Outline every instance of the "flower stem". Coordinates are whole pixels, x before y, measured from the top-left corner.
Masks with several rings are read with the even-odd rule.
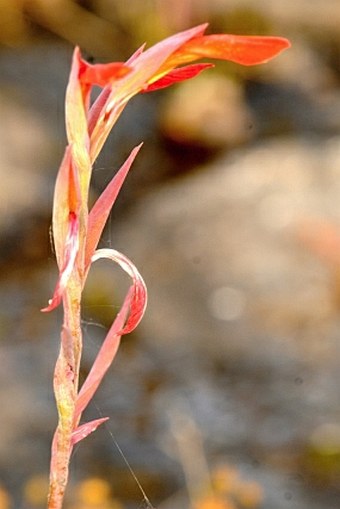
[[[61,509],[68,480],[70,458],[72,451],[72,433],[78,424],[75,420],[75,407],[78,390],[80,362],[82,347],[82,336],[80,323],[80,299],[82,286],[78,276],[74,274],[70,281],[68,289],[63,298],[64,314],[64,322],[61,334],[61,346],[54,373],[54,390],[58,413],[58,425],[53,438],[50,471],[50,480],[48,500],[48,509]]]

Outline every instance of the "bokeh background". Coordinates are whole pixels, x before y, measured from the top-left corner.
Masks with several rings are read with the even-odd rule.
[[[112,214],[101,245],[118,249],[133,259],[148,283],[150,298],[147,314],[137,332],[126,339],[87,416],[110,415],[110,422],[80,444],[72,458],[70,487],[65,509],[117,509],[149,507],[116,446],[116,439],[154,506],[163,509],[338,509],[340,498],[340,40],[340,5],[338,0],[32,0],[0,0],[0,380],[0,509],[39,509],[44,507],[50,443],[56,420],[52,388],[53,367],[57,356],[61,315],[59,310],[48,316],[39,313],[52,293],[56,278],[56,267],[49,236],[54,181],[65,145],[63,103],[73,46],[78,43],[86,57],[95,61],[124,60],[146,40],[149,45],[175,32],[209,20],[211,32],[272,34],[290,37],[294,47],[269,64],[249,69],[221,63],[198,78],[165,91],[134,98],[117,124],[93,172],[93,198],[101,191],[135,144],[145,142]],[[119,305],[128,281],[110,266],[98,263],[91,273],[84,298],[84,377]]]

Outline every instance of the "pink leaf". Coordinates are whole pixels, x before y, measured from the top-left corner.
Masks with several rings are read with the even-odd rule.
[[[113,323],[103,343],[88,375],[78,394],[76,406],[76,418],[79,418],[81,414],[93,396],[110,366],[117,352],[120,343],[121,335],[129,333],[138,325],[144,314],[147,303],[147,291],[146,286],[141,276],[136,268],[129,259],[117,251],[110,249],[98,249],[92,257],[93,262],[101,258],[106,258],[118,263],[132,278],[133,282],[126,296],[121,309]]]
[[[130,305],[130,313],[124,327],[118,332],[121,335],[132,332],[139,324],[144,314],[147,303],[147,291],[145,283],[142,277],[133,263],[128,258],[118,251],[111,249],[103,248],[96,251],[92,257],[92,262],[102,258],[109,259],[119,264],[124,271],[131,277],[133,281]]]
[[[82,413],[94,395],[107,371],[111,365],[119,348],[121,336],[118,332],[122,328],[129,310],[130,298],[129,291],[123,305],[111,327],[97,355],[89,373],[82,386],[77,396],[75,412],[75,419],[79,419]]]
[[[91,258],[97,246],[108,216],[121,188],[133,162],[142,145],[141,143],[140,145],[134,148],[125,162],[97,200],[89,213],[87,238],[85,252],[85,267],[89,266]]]
[[[105,422],[110,418],[107,417],[103,417],[105,418],[100,418],[78,426],[72,434],[71,445],[73,446],[80,441],[96,430],[101,424]]]

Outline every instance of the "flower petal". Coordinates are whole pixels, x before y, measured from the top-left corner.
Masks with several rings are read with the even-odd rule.
[[[111,93],[111,85],[107,85],[102,91],[92,105],[89,112],[88,117],[88,131],[91,138],[92,132],[95,127],[99,117]],[[94,162],[94,159],[91,159],[92,163]]]
[[[101,102],[102,108],[100,112],[96,111],[96,122],[91,121],[91,160],[94,161],[97,157],[109,133],[125,107],[129,99],[144,89],[147,84],[157,80],[166,74],[166,72],[158,73],[159,69],[170,56],[174,52],[190,39],[202,35],[208,24],[204,24],[176,34],[162,41],[143,52],[141,48],[125,63],[134,70],[118,81],[114,82],[111,86],[110,95],[105,101]]]
[[[105,87],[109,83],[121,78],[128,74],[132,70],[124,63],[120,62],[116,62],[105,64],[96,64],[92,65],[82,59],[82,66],[81,71],[79,75],[81,83],[91,85],[97,85],[101,87]]]
[[[208,58],[221,59],[235,62],[246,66],[264,63],[268,61],[292,45],[286,38],[267,36],[249,36],[222,34],[213,34],[204,36],[196,37],[188,41],[180,48],[172,54],[168,61],[164,64],[172,67],[201,58]]]
[[[129,65],[133,68],[133,72],[126,76],[123,81],[118,84],[119,88],[123,87],[124,95],[131,96],[140,91],[150,80],[155,81],[163,75],[158,75],[158,71],[171,56],[175,52],[192,39],[202,36],[208,25],[206,23],[178,33],[165,39],[151,47],[144,52],[130,58]]]
[[[126,62],[127,67],[128,66],[132,64],[143,52],[145,48],[146,44],[145,42],[144,44],[139,47],[131,56]]]
[[[93,254],[98,244],[99,240],[112,207],[124,182],[126,177],[133,162],[142,145],[141,144],[132,150],[128,158],[96,201],[89,214],[88,219],[88,223],[87,238],[85,250],[85,269],[89,266]]]
[[[163,77],[145,87],[142,92],[149,92],[170,86],[175,83],[190,79],[196,76],[204,70],[215,66],[213,64],[205,63],[197,64],[185,66],[174,70],[168,73]]]

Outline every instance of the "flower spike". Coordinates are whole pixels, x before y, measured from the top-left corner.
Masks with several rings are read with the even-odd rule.
[[[90,64],[83,59],[77,46],[74,51],[65,102],[67,145],[55,185],[53,209],[53,235],[59,274],[53,297],[42,311],[51,311],[62,302],[64,314],[61,336],[60,349],[54,373],[54,391],[58,413],[58,424],[52,441],[48,509],[61,509],[68,478],[69,462],[74,445],[96,430],[108,417],[103,417],[81,424],[82,414],[94,395],[116,356],[122,336],[131,332],[138,326],[145,312],[147,301],[147,290],[144,280],[135,266],[126,256],[113,249],[96,249],[107,219],[141,145],[135,147],[89,212],[88,203],[92,167],[111,130],[130,99],[139,93],[150,92],[193,78],[214,64],[196,62],[203,58],[228,60],[244,65],[253,65],[266,62],[290,46],[289,41],[280,37],[240,36],[226,34],[204,35],[208,24],[203,24],[169,37],[146,50],[143,44],[126,62],[114,62],[106,64]],[[132,280],[121,307],[106,336],[83,384],[79,390],[79,379],[82,348],[81,313],[81,297],[92,263],[103,258],[118,263]],[[96,100],[91,105],[91,92],[94,86],[102,89]]]

